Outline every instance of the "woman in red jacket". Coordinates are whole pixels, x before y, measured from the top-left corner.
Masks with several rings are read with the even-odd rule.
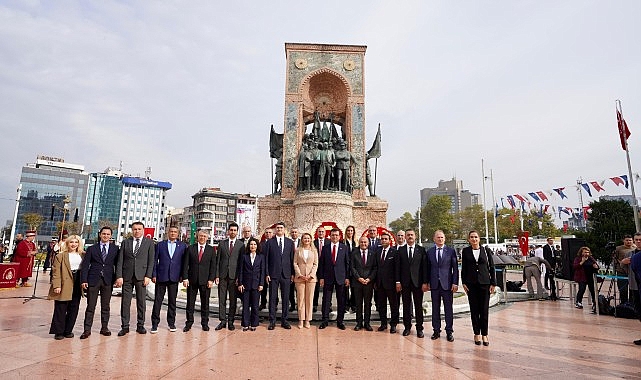
[[[579,288],[576,297],[575,307],[579,309],[583,309],[582,300],[587,286],[591,294],[592,304],[592,313],[596,313],[596,306],[593,274],[598,271],[599,267],[595,259],[591,256],[591,252],[589,248],[584,246],[579,249],[577,253],[577,256],[573,262],[574,274],[573,280],[579,284]]]

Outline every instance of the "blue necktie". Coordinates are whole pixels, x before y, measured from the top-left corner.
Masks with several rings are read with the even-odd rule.
[[[103,262],[105,262],[107,257],[107,253],[106,246],[105,244],[102,244],[101,254]]]

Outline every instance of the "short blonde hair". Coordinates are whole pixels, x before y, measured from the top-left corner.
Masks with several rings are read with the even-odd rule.
[[[80,236],[76,235],[69,235],[65,240],[60,252],[63,253],[69,252],[69,245],[68,243],[73,240],[79,241],[78,242],[78,247],[77,252],[80,253],[84,253],[84,242],[82,238]]]

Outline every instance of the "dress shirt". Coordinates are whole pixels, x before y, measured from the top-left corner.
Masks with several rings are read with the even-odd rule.
[[[175,251],[176,245],[176,241],[172,241],[168,240],[167,245],[168,243],[168,250],[170,258],[174,258],[173,257]]]
[[[480,254],[480,249],[473,249],[473,254],[476,261],[478,262],[478,261]]]

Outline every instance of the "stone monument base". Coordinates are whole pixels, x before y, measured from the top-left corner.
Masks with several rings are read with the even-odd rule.
[[[354,201],[351,194],[329,191],[316,191],[307,193],[303,192],[298,194],[295,199],[285,199],[278,195],[270,195],[259,198],[257,202],[258,212],[258,230],[256,235],[262,234],[266,228],[279,221],[283,221],[288,229],[294,226],[298,227],[300,233],[309,232],[313,236],[316,228],[324,222],[334,222],[343,232],[348,225],[354,225],[358,236],[372,224],[378,226],[387,226],[386,222],[387,202],[377,197],[367,197],[365,201]]]

